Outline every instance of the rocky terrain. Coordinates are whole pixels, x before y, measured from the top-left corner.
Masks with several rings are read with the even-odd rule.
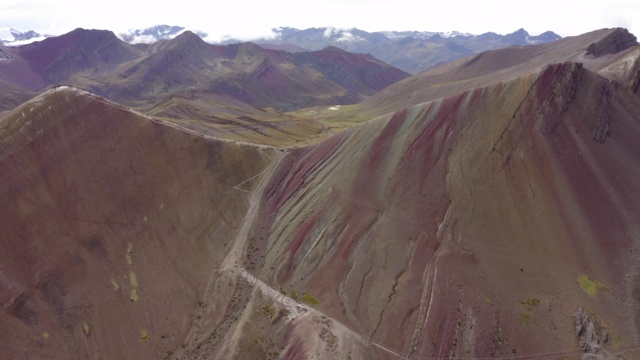
[[[362,102],[346,106],[321,105],[289,112],[256,108],[218,89],[177,92],[143,113],[93,93],[66,86],[50,88],[0,117],[0,300],[0,349],[7,358],[322,359],[421,359],[444,358],[564,359],[635,359],[640,352],[640,224],[636,199],[640,197],[640,101],[638,97],[640,46],[625,29],[604,29],[552,43],[487,51],[377,89],[366,79],[340,85],[374,89]],[[374,60],[330,48],[297,61],[337,61],[342,65],[326,73],[338,83]],[[194,51],[171,52],[179,43],[156,44],[174,57],[146,57],[147,62],[165,61],[162,69]],[[258,51],[256,45],[212,48],[236,53]],[[125,60],[129,74],[149,74]],[[198,63],[187,62],[186,73]]]

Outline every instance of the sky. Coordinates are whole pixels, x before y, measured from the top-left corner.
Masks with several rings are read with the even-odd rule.
[[[111,0],[98,2],[83,0],[0,0],[0,28],[9,27],[24,31],[34,30],[43,34],[60,35],[79,27],[112,30],[117,34],[132,29],[141,29],[161,24],[176,25],[208,33],[211,41],[231,37],[242,40],[273,36],[271,29],[286,26],[302,29],[313,27],[357,28],[367,31],[415,30],[444,32],[456,31],[478,34],[490,31],[505,35],[522,27],[534,36],[549,29],[563,36],[571,36],[606,27],[625,27],[640,38],[640,0],[474,0],[449,0],[431,1],[399,0],[326,0],[298,1],[288,0],[212,1],[178,0],[169,5],[161,1]]]

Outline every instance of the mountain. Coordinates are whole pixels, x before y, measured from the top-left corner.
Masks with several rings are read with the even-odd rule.
[[[173,38],[187,30],[186,28],[180,26],[158,25],[149,28],[129,30],[128,32],[117,35],[124,41],[131,44],[137,44],[142,43],[151,44],[161,40],[167,40]],[[200,37],[205,38],[208,34],[198,31],[194,32]]]
[[[505,35],[500,35],[493,33],[487,33],[479,35],[464,34],[457,32],[444,33],[411,31],[397,32],[390,31],[384,32],[368,32],[354,28],[350,29],[324,28],[312,28],[301,30],[287,27],[273,29],[277,35],[276,39],[262,40],[257,40],[256,43],[271,46],[288,44],[311,50],[319,50],[329,46],[335,46],[351,52],[368,53],[385,62],[411,73],[417,73],[439,64],[453,61],[480,52],[512,45],[527,45],[547,43],[555,41],[562,38],[551,31],[535,36],[529,35],[524,29],[520,29],[513,33]]]
[[[10,358],[51,358],[280,359],[517,358],[633,359],[640,344],[640,208],[640,141],[640,48],[635,37],[623,29],[604,29],[546,44],[511,47],[483,52],[396,82],[355,105],[309,108],[286,114],[270,109],[256,109],[220,90],[181,89],[154,108],[163,118],[145,115],[102,97],[66,85],[49,89],[0,117],[0,305],[0,334],[3,356]],[[131,71],[131,76],[142,77],[158,64],[170,71],[162,79],[197,81],[191,74],[204,71],[199,54],[212,52],[230,70],[257,57],[278,64],[288,55],[248,43],[229,46],[208,46],[187,33],[153,46],[147,64]],[[330,48],[294,59],[307,67],[330,60],[343,65],[325,71],[340,78],[369,65],[370,57]],[[210,125],[170,121],[170,116],[201,111],[201,121],[244,116],[243,123]],[[260,144],[211,135],[252,125],[263,137]],[[301,140],[314,125],[326,130],[308,142],[277,144],[290,131]],[[269,117],[291,116],[289,124],[271,121]],[[118,67],[124,72],[140,63],[135,61]],[[272,134],[279,139],[270,145],[263,142]]]
[[[51,84],[67,81],[75,76],[83,75],[92,77],[115,69],[118,65],[141,56],[141,52],[134,47],[119,40],[112,32],[104,30],[93,30],[77,29],[66,34],[25,45],[13,48],[11,61],[0,63],[0,79],[28,90],[39,90]]]
[[[0,196],[3,202],[0,219],[3,228],[0,278],[2,306],[0,336],[3,340],[3,358],[88,358],[97,353],[114,358],[163,358],[186,333],[184,320],[189,319],[209,279],[210,264],[218,263],[225,255],[219,250],[231,244],[227,239],[245,211],[246,191],[256,184],[250,180],[231,192],[229,187],[243,182],[265,168],[272,150],[206,138],[132,112],[102,98],[73,89],[60,87],[44,93],[0,120],[1,175],[2,181]],[[22,112],[29,113],[26,122]]]
[[[210,45],[192,32],[186,31],[172,39],[141,47],[128,44],[119,39],[110,31],[77,29],[67,34],[31,44],[7,49],[0,65],[0,79],[19,89],[37,91],[54,84],[73,84],[129,106],[147,110],[179,91],[188,90],[217,91],[256,107],[273,107],[283,111],[311,106],[355,103],[396,81],[406,78],[410,75],[386,64],[369,55],[348,53],[339,49],[291,54],[283,51],[264,49],[252,43],[225,45]]]
[[[11,28],[2,27],[4,28],[0,28],[0,45],[9,46],[16,46],[28,44],[37,41],[41,41],[47,38],[47,35],[42,35],[32,30],[26,31],[21,31]]]

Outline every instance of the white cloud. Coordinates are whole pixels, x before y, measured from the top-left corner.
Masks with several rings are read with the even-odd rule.
[[[335,41],[341,42],[360,41],[364,40],[364,39],[358,36],[353,35],[352,33],[347,31],[343,31],[341,34],[341,35],[342,36]]]
[[[333,34],[337,32],[337,31],[338,30],[333,27],[330,26],[326,28],[323,35],[324,35],[325,38],[330,38],[334,35]]]

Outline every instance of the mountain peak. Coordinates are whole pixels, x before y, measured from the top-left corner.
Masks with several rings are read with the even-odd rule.
[[[185,38],[192,39],[198,39],[202,40],[198,35],[193,32],[189,30],[186,30],[175,37],[175,39],[187,39]]]
[[[330,45],[321,50],[323,52],[346,52],[346,51],[338,47],[331,45]]]
[[[182,47],[197,48],[201,48],[207,45],[205,41],[192,31],[187,30],[172,39],[168,40],[167,45],[169,48]]]
[[[77,28],[66,34],[61,36],[82,36],[87,37],[98,36],[107,38],[117,38],[113,32],[109,30],[97,29],[93,29]]]
[[[613,54],[627,49],[638,44],[636,36],[628,32],[628,30],[623,28],[615,28],[602,38],[590,44],[587,48],[587,55],[592,55],[595,57],[599,57],[604,55]]]
[[[130,30],[125,33],[120,33],[119,37],[124,41],[131,44],[139,44],[137,43],[151,44],[161,40],[167,40],[175,38],[185,32],[185,27],[181,26],[169,25],[163,24],[143,29]],[[204,38],[209,34],[199,31],[192,31],[201,38]]]

